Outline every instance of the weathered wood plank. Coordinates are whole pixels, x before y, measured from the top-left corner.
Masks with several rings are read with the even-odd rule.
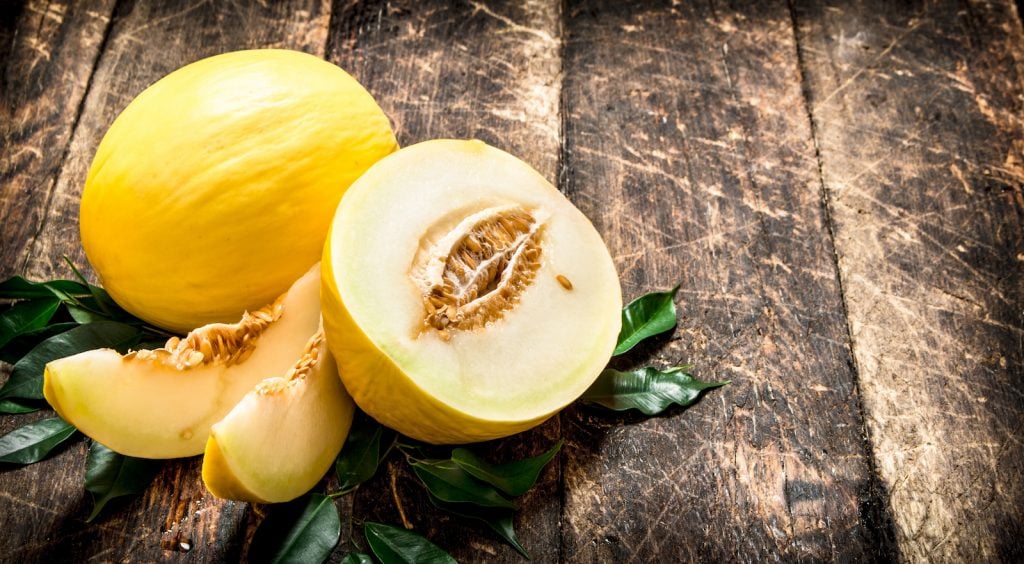
[[[567,192],[597,224],[614,252],[627,297],[682,282],[679,335],[652,350],[663,364],[693,363],[702,378],[733,380],[689,411],[646,420],[631,416],[612,417],[581,409],[573,410],[564,427],[572,447],[565,469],[565,558],[575,561],[755,561],[767,558],[847,561],[887,556],[891,550],[864,509],[871,478],[839,287],[822,206],[813,141],[801,89],[791,17],[785,2],[693,3],[641,7],[610,2],[568,2],[564,98]]]
[[[403,146],[433,138],[478,138],[521,157],[554,182],[559,154],[560,34],[561,7],[558,2],[532,1],[517,5],[494,2],[453,2],[435,1],[343,2],[335,3],[329,58],[349,70],[374,94],[385,111],[394,121],[399,141]],[[353,502],[357,517],[400,524],[399,503],[408,522],[462,561],[490,560],[521,561],[521,557],[480,525],[454,519],[434,508],[404,463],[395,463],[373,482],[359,490]],[[559,560],[560,472],[554,461],[525,499],[516,522],[519,537],[536,561],[547,562]],[[483,445],[481,451],[500,460],[538,454],[557,440],[561,431],[557,418],[538,429],[524,435]],[[356,533],[356,543],[361,543],[361,533]]]
[[[66,254],[82,266],[86,264],[78,240],[77,209],[81,187],[97,144],[117,113],[149,84],[178,67],[202,57],[230,50],[254,47],[290,47],[322,55],[326,46],[329,4],[316,0],[298,0],[289,2],[251,3],[128,1],[119,3],[68,151],[51,196],[31,194],[29,203],[13,206],[8,199],[3,208],[13,224],[19,218],[44,217],[34,243],[31,234],[3,232],[6,257],[8,241],[16,265],[27,261],[26,274],[38,278],[68,275],[60,257]],[[249,505],[217,501],[204,490],[199,475],[200,459],[169,461],[155,484],[143,497],[119,505],[92,525],[83,523],[91,504],[83,487],[85,443],[80,441],[59,456],[36,465],[0,474],[0,529],[0,551],[6,559],[33,561],[76,561],[88,556],[114,560],[147,561],[181,556],[183,541],[191,548],[190,558],[202,561],[237,560],[254,521]],[[45,135],[50,123],[60,127],[65,100],[75,92],[55,82],[69,71],[53,69],[43,59],[37,74],[47,80],[38,94],[48,105],[40,105],[39,128]],[[48,164],[64,152],[63,146],[50,144],[51,137],[5,139],[2,146],[16,151],[37,146]],[[29,191],[49,191],[47,170],[57,171],[59,159],[47,169],[37,168],[24,171],[18,185]],[[32,119],[36,110],[18,100],[17,110]],[[26,420],[7,417],[2,420],[5,431]],[[76,49],[74,34],[53,40]],[[28,251],[24,243],[33,243]]]
[[[90,3],[64,1],[56,2],[35,1],[6,3],[0,8],[3,30],[0,36],[0,137],[0,278],[23,271],[27,248],[31,246],[41,227],[43,216],[59,172],[114,8],[115,0],[104,0]]]
[[[1024,556],[1024,449],[1020,439],[1024,424],[1024,195],[1024,36],[1011,2],[932,2],[907,9],[884,1],[817,3],[800,1],[795,9],[813,119],[820,149],[822,177],[835,230],[835,242],[868,424],[881,476],[889,491],[901,555],[908,560],[972,561],[981,560],[1020,561]]]

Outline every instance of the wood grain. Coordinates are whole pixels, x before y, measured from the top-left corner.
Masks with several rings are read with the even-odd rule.
[[[662,364],[694,364],[698,377],[733,380],[692,409],[646,420],[634,416],[612,417],[584,409],[572,410],[565,431],[572,447],[565,469],[565,559],[572,561],[757,561],[772,555],[785,560],[859,560],[888,557],[891,549],[864,504],[870,497],[871,477],[837,276],[823,211],[812,136],[802,93],[790,12],[784,2],[652,5],[643,10],[610,2],[570,2],[568,6],[565,91],[567,191],[601,230],[612,249],[628,296],[680,284],[680,325],[675,338],[647,350]]]
[[[1020,561],[1024,555],[1024,449],[1020,440],[1024,422],[1024,283],[1021,278],[1024,262],[1024,96],[1021,23],[1009,2],[936,2],[909,8],[882,1],[832,3],[797,2],[796,17],[827,196],[868,423],[880,471],[888,490],[902,558],[914,561]]]
[[[1011,0],[910,3],[801,0],[620,3],[596,1],[291,0],[279,2],[113,0],[0,2],[0,275],[66,276],[61,255],[85,265],[78,240],[77,209],[81,186],[98,141],[117,113],[149,83],[189,61],[236,48],[280,46],[322,55],[355,74],[392,118],[403,146],[435,137],[477,137],[522,157],[559,186],[594,222],[612,248],[627,298],[682,282],[679,329],[615,363],[693,364],[699,378],[733,380],[691,409],[648,419],[575,406],[531,433],[475,447],[496,462],[539,453],[564,435],[568,444],[524,500],[515,526],[536,561],[1024,560],[1024,446],[1024,75],[1024,28]],[[248,543],[266,508],[214,500],[201,485],[198,460],[171,461],[144,496],[113,502],[109,514],[85,525],[91,503],[83,489],[86,441],[77,439],[41,464],[0,470],[0,560],[248,561]],[[371,483],[339,501],[344,536],[331,561],[364,544],[355,518],[409,524],[463,561],[521,561],[519,556],[487,530],[436,511],[403,463],[395,457]],[[0,434],[47,414],[0,417]]]
[[[322,55],[325,49],[329,6],[313,0],[259,4],[207,2],[119,2],[67,152],[59,171],[52,195],[37,194],[1,208],[6,217],[43,217],[36,239],[22,233],[4,234],[4,253],[8,253],[7,241],[14,243],[11,253],[28,248],[23,256],[12,255],[30,277],[42,278],[68,275],[60,256],[69,255],[78,265],[86,265],[79,243],[77,221],[78,198],[94,151],[107,127],[129,101],[151,83],[176,68],[203,57],[229,50],[257,47],[289,47]],[[142,497],[114,505],[108,515],[91,524],[83,523],[91,504],[83,488],[85,441],[80,441],[62,454],[40,464],[0,473],[0,528],[0,553],[6,559],[33,561],[76,561],[86,555],[99,559],[145,561],[185,556],[182,542],[192,551],[187,557],[201,561],[238,560],[254,521],[249,505],[218,501],[206,492],[199,477],[200,459],[169,461],[153,487]],[[40,89],[43,109],[65,104],[63,89]],[[47,175],[41,168],[23,172],[25,180],[4,187],[25,185],[29,191],[44,191],[34,181]],[[69,67],[87,65],[74,57],[88,57],[90,52],[68,47]],[[27,141],[39,144],[49,163],[51,149],[62,155],[63,146],[49,147],[45,138]],[[38,117],[60,126],[60,106]],[[16,426],[12,417],[3,418],[5,428]],[[32,117],[34,109],[18,110]],[[22,147],[20,142],[3,147]]]
[[[421,1],[341,2],[335,4],[328,58],[350,71],[374,94],[386,113],[393,118],[399,141],[403,146],[434,138],[478,138],[518,156],[555,182],[559,155],[560,35],[561,8],[557,2],[531,1],[526,3]],[[379,478],[359,490],[353,502],[355,515],[367,519],[400,524],[404,515],[409,524],[461,560],[521,561],[520,556],[481,525],[449,517],[430,504],[421,485],[404,463],[393,462]],[[536,561],[546,562],[559,560],[561,503],[559,465],[553,461],[537,485],[523,500],[516,522],[519,539]],[[499,461],[536,455],[555,443],[561,434],[558,419],[524,435],[482,445],[479,451]],[[360,532],[344,547],[363,546]]]
[[[1,9],[4,30],[0,37],[0,129],[0,224],[0,278],[23,272],[27,251],[39,235],[56,180],[65,160],[69,143],[106,34],[115,0],[103,0],[89,3],[68,1],[30,1],[23,4],[5,2]]]

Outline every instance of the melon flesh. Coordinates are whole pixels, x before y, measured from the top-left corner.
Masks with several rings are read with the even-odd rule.
[[[575,399],[594,381],[609,359],[619,333],[622,301],[617,274],[604,242],[586,217],[531,167],[511,155],[477,141],[436,140],[410,146],[381,160],[351,186],[338,208],[322,261],[325,330],[346,387],[360,407],[379,421],[417,439],[435,443],[457,443],[484,440],[512,434],[536,425]],[[467,315],[463,327],[452,329],[448,319],[430,321],[425,289],[431,282],[454,277],[444,271],[449,250],[479,245],[496,218],[505,218],[510,249],[506,262],[526,261],[511,249],[520,243],[516,236],[534,241],[540,252],[523,281],[482,325]],[[470,265],[475,271],[452,283],[461,292],[473,275],[484,281],[473,291],[485,298],[517,273],[487,274],[485,254],[475,254]],[[470,243],[464,235],[474,228],[480,234]]]
[[[93,350],[51,362],[45,368],[44,396],[59,415],[95,440],[122,454],[145,458],[174,458],[196,455],[203,452],[212,425],[223,418],[256,383],[285,372],[301,357],[308,341],[317,331],[320,323],[319,268],[317,264],[273,304],[246,316],[239,323],[208,325],[194,331],[185,340],[172,339],[165,348],[122,355],[111,349]],[[224,341],[244,341],[247,346],[234,349]],[[195,351],[188,344],[208,342]]]
[[[341,384],[335,363],[326,346],[321,331],[308,342],[306,352],[284,376],[264,380],[238,403],[224,419],[214,425],[206,445],[202,474],[207,488],[218,497],[250,502],[271,503],[290,501],[310,490],[325,474],[341,449],[352,421],[355,406]]]

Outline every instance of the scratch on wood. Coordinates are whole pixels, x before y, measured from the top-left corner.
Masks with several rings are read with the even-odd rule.
[[[504,23],[510,31],[527,33],[541,39],[548,47],[557,45],[557,41],[548,31],[527,27],[517,23],[510,18],[499,14],[495,12],[482,2],[472,1],[468,3],[473,7],[474,13],[481,12]]]

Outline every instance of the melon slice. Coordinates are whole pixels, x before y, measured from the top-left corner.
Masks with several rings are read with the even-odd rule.
[[[196,455],[203,452],[212,424],[220,420],[260,381],[286,372],[302,355],[308,340],[318,329],[320,322],[319,285],[319,266],[315,266],[269,306],[244,315],[239,323],[207,325],[192,332],[184,339],[171,338],[164,348],[132,352],[123,356],[110,349],[89,351],[51,362],[45,368],[44,395],[59,415],[95,440],[122,454],[145,458],[172,458]]]
[[[379,421],[407,435],[432,443],[462,443],[507,436],[538,424],[580,396],[604,368],[614,348],[621,323],[621,292],[613,262],[599,234],[584,215],[529,165],[479,141],[434,140],[407,147],[379,161],[352,185],[338,207],[323,259],[324,329],[345,385],[359,406]]]
[[[320,330],[308,343],[303,355],[285,375],[264,380],[245,396],[224,419],[213,425],[205,450],[202,475],[207,488],[218,497],[250,502],[271,503],[290,501],[310,490],[323,477],[340,451],[352,421],[354,405],[342,386],[335,363],[324,342],[323,334]]]

